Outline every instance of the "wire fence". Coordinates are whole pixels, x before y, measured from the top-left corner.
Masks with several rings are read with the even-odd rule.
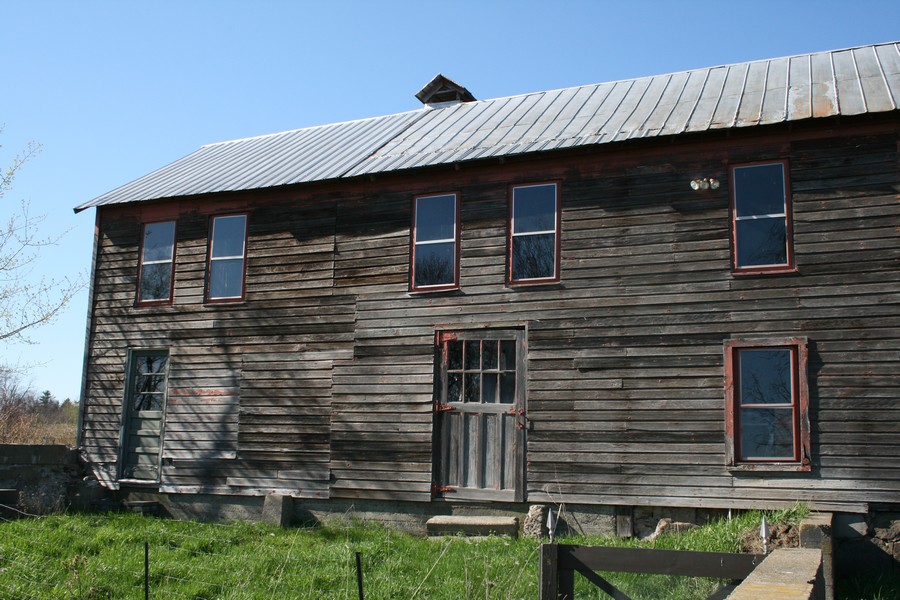
[[[15,516],[0,517],[0,598],[12,600],[59,598],[88,599],[111,598],[224,599],[273,598],[532,598],[536,595],[537,543],[516,540],[473,541],[460,538],[425,540],[399,534],[380,527],[349,523],[339,526],[283,529],[259,523],[199,523],[156,518],[128,513],[38,516],[15,512]]]

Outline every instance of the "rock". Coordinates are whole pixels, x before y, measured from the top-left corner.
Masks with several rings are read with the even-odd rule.
[[[892,520],[880,519],[875,522],[874,536],[888,542],[896,542],[900,541],[900,519]]]
[[[541,538],[547,535],[546,520],[546,509],[545,505],[532,505],[529,509],[527,516],[525,518],[523,526],[523,536],[533,538]]]
[[[796,527],[790,524],[784,523],[778,523],[770,526],[769,535],[767,539],[767,544],[769,552],[777,548],[795,548],[799,547],[799,533]],[[760,536],[758,526],[744,531],[741,539],[743,552],[755,553],[759,554],[763,553],[763,544]]]
[[[651,542],[657,539],[660,535],[667,534],[673,534],[682,533],[698,527],[698,526],[692,523],[674,521],[670,518],[664,518],[659,521],[655,530],[647,539],[647,541]]]

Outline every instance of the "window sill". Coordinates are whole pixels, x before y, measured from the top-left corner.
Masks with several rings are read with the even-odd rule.
[[[537,288],[560,289],[564,287],[561,280],[557,279],[552,280],[541,280],[519,281],[507,281],[507,289],[532,289]]]
[[[736,270],[732,269],[731,274],[733,277],[738,278],[763,277],[785,275],[794,275],[799,273],[799,269],[795,266],[790,267],[785,267],[765,269],[767,268]]]
[[[797,472],[811,472],[811,465],[807,464],[771,462],[773,463],[745,463],[734,465],[727,465],[726,467],[730,472],[739,473]]]
[[[424,289],[420,289],[410,290],[406,293],[408,297],[412,297],[436,295],[453,295],[462,294],[460,287],[444,287],[446,288]]]
[[[207,308],[213,308],[221,306],[228,306],[243,305],[247,304],[247,300],[244,297],[239,299],[207,300],[203,302],[203,306]]]

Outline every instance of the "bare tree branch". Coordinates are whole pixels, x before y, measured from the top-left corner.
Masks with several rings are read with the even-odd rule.
[[[41,230],[45,217],[30,215],[28,203],[22,202],[20,208],[12,212],[0,228],[0,341],[15,339],[26,342],[30,342],[26,334],[30,330],[53,320],[68,303],[84,286],[84,278],[80,275],[58,279],[34,276],[40,249],[57,244],[61,236],[54,237],[42,235]],[[0,202],[11,188],[15,176],[25,163],[40,152],[40,145],[31,141],[22,152],[14,157],[8,167],[0,170]]]

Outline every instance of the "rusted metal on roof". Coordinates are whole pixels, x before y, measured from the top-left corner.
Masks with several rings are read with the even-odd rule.
[[[629,140],[771,124],[815,118],[896,111],[900,102],[900,42],[882,44],[736,64],[487,100],[433,105],[409,112],[208,145],[164,167],[77,207],[76,212],[94,206],[200,194],[246,190],[368,175],[489,158]],[[439,75],[422,89],[434,91],[448,85],[466,89]]]

